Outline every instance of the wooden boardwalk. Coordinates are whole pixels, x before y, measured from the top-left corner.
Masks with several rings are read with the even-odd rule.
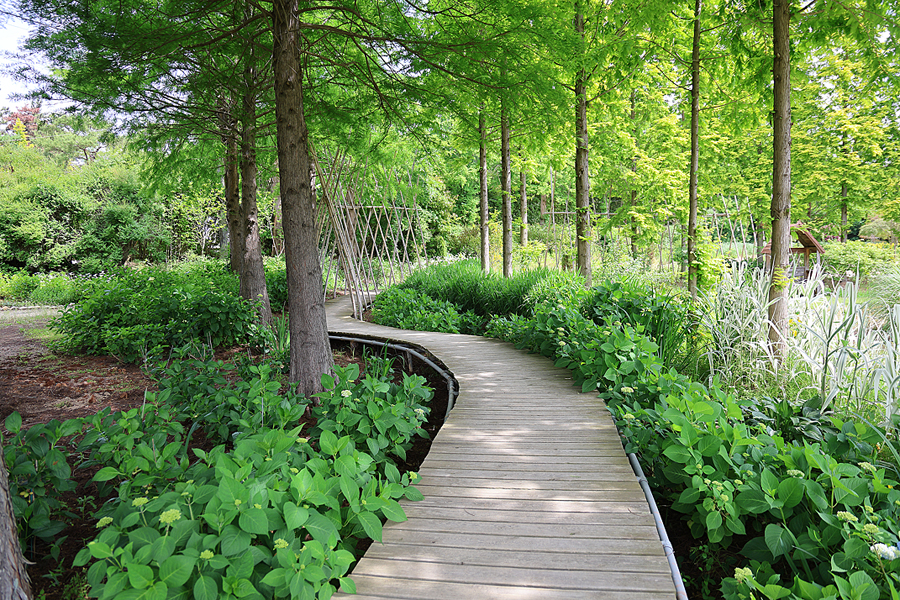
[[[646,500],[630,466],[609,413],[600,399],[577,391],[567,370],[555,368],[547,358],[523,352],[506,343],[481,337],[398,330],[353,320],[348,297],[327,303],[329,331],[408,342],[426,348],[450,369],[460,385],[456,404],[437,436],[420,470],[423,501],[403,503],[409,521],[385,524],[383,544],[373,543],[351,575],[358,588],[357,599],[462,600],[541,600],[601,598],[607,600],[670,600],[676,597],[674,582]]]

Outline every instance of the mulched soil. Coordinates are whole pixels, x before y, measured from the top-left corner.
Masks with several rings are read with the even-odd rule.
[[[45,328],[46,322],[37,321],[29,324],[0,325],[0,427],[10,413],[18,411],[23,418],[23,427],[50,421],[92,416],[107,406],[114,412],[138,407],[143,403],[145,391],[155,390],[154,382],[140,367],[123,363],[110,356],[73,356],[51,352],[41,341],[28,337],[27,330]],[[66,537],[56,561],[49,556],[49,548],[39,543],[27,549],[27,558],[33,562],[28,568],[35,598],[41,597],[47,600],[72,600],[85,597],[83,581],[78,577],[84,570],[71,567],[74,556],[97,534],[92,513],[103,501],[91,480],[96,470],[75,469],[72,463],[77,489],[61,498],[69,510],[78,514],[60,535]],[[425,365],[414,361],[409,370],[424,375],[435,392],[430,419],[424,427],[432,439],[440,427],[446,410],[447,394],[445,381]],[[334,346],[336,363],[344,366],[350,362],[358,362],[362,373],[364,366],[361,345],[344,343]],[[417,437],[403,468],[416,471],[430,448],[430,440]],[[247,349],[234,349],[217,353],[216,358],[226,360]],[[196,433],[191,446],[208,445]],[[400,369],[395,368],[397,379],[403,378]],[[67,449],[74,453],[74,443]],[[384,356],[379,349],[376,355]]]

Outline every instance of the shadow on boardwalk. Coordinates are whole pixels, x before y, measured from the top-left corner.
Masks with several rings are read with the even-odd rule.
[[[555,368],[547,358],[526,353],[500,341],[472,336],[398,330],[353,320],[348,297],[327,303],[329,331],[409,342],[426,348],[446,365],[459,382],[459,395],[448,419],[436,437],[420,471],[423,501],[403,503],[409,521],[385,524],[383,544],[374,543],[352,573],[360,599],[548,600],[561,599],[648,600],[676,598],[674,584],[648,505],[626,457],[611,417],[600,399],[579,393],[566,370]]]

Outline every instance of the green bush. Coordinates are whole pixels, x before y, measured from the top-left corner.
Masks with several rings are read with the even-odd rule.
[[[335,367],[335,377],[323,374],[323,384],[329,391],[320,395],[320,403],[312,408],[312,414],[316,419],[316,426],[312,431],[314,435],[328,431],[338,436],[349,436],[352,443],[361,448],[367,448],[370,456],[379,464],[393,464],[393,458],[406,459],[406,452],[412,445],[413,436],[429,437],[422,427],[430,410],[427,405],[432,396],[432,391],[424,385],[424,377],[404,374],[402,386],[368,375],[358,381],[359,375],[358,365],[352,363],[345,368]]]
[[[34,304],[55,305],[65,305],[79,300],[83,293],[83,285],[80,281],[65,274],[53,273],[49,274],[36,276],[39,282],[37,286],[29,295],[28,300]]]
[[[825,253],[822,257],[825,266],[828,273],[839,279],[856,276],[857,270],[861,279],[867,279],[872,276],[888,271],[897,258],[896,252],[888,246],[880,244],[858,241],[849,241],[845,243],[829,242],[824,245]]]
[[[23,301],[27,299],[38,286],[40,282],[38,278],[29,274],[25,271],[19,271],[11,275],[4,275],[0,274],[0,297],[10,300]]]
[[[222,290],[223,284],[230,287],[233,277],[207,277],[202,273],[187,273],[169,272],[156,267],[139,270],[123,270],[108,278],[102,279],[93,284],[82,301],[63,310],[49,325],[52,329],[66,336],[63,344],[68,348],[93,354],[112,353],[127,362],[137,362],[158,354],[166,348],[182,346],[195,340],[215,347],[243,343],[254,340],[257,332],[253,307],[230,290]]]

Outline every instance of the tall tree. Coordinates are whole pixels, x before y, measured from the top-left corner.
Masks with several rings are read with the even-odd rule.
[[[591,223],[590,200],[589,146],[587,111],[588,106],[587,89],[589,76],[583,63],[577,67],[574,82],[575,108],[575,137],[576,141],[575,156],[576,266],[577,271],[584,277],[586,286],[592,286],[591,259]],[[582,58],[586,58],[585,42],[584,11],[581,0],[574,0],[574,27],[580,47]]]
[[[690,124],[691,140],[689,176],[689,209],[687,239],[688,273],[688,287],[692,298],[696,299],[697,293],[698,259],[696,250],[697,238],[698,186],[699,152],[700,74],[700,53],[702,0],[695,0],[692,44],[691,67],[691,120]]]
[[[311,165],[309,151],[309,133],[305,122],[303,84],[304,70],[299,58],[301,24],[298,0],[274,0],[272,6],[273,57],[278,158],[287,273],[291,363],[289,378],[308,394],[322,389],[321,374],[330,372],[333,362],[329,344],[322,289],[322,272],[318,257],[316,221],[316,204],[311,185]]]
[[[772,229],[771,255],[772,263],[771,285],[769,291],[769,340],[779,357],[784,344],[783,336],[787,329],[788,303],[786,293],[790,265],[791,163],[790,38],[791,0],[773,0],[773,78],[774,106],[773,110],[774,128],[773,186],[771,207]]]

